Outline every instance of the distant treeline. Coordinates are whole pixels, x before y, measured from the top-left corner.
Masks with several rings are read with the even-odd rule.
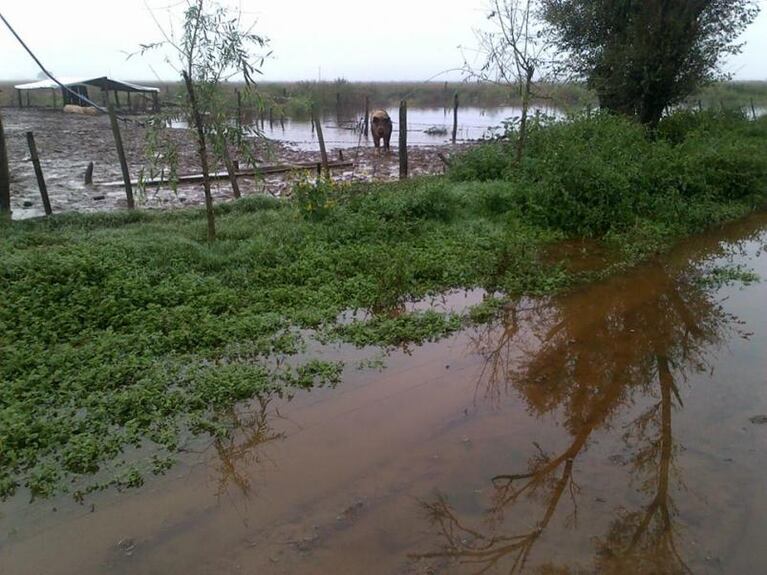
[[[288,117],[307,117],[313,102],[323,110],[333,110],[337,108],[364,110],[365,98],[369,98],[371,108],[396,106],[401,99],[407,99],[411,107],[443,108],[452,106],[454,94],[459,93],[460,105],[486,108],[519,105],[519,93],[512,87],[483,83],[447,82],[351,82],[341,79],[333,81],[267,82],[258,85],[263,110]],[[757,108],[767,108],[767,81],[720,82],[707,87],[689,99],[687,105],[708,108],[749,108],[752,104]],[[596,96],[581,83],[543,85],[536,92],[537,99],[554,107],[571,110],[597,106]],[[179,83],[155,83],[148,84],[161,88],[163,101],[170,105],[183,94]],[[0,107],[17,106],[17,95],[12,82],[0,83]],[[23,97],[33,106],[50,107],[53,102],[51,91],[33,91]],[[235,90],[242,85],[231,83],[224,88],[230,92],[233,109],[236,101]],[[140,97],[133,97],[132,106],[140,108]]]

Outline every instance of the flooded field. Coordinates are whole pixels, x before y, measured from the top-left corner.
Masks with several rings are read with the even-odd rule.
[[[43,215],[43,209],[26,141],[26,131],[34,132],[54,214],[68,211],[89,212],[126,208],[125,192],[121,186],[103,186],[108,182],[121,181],[120,168],[107,116],[93,117],[42,109],[22,110],[10,108],[3,111],[11,175],[11,199],[14,219]],[[373,142],[347,129],[334,128],[333,119],[327,118],[327,146],[331,160],[337,160],[346,152],[343,159],[353,161],[353,166],[331,170],[336,181],[384,181],[398,178],[399,168],[395,133],[390,154],[373,149]],[[262,130],[270,140],[254,143],[254,155],[259,165],[290,164],[301,162],[320,162],[320,153],[309,122],[287,121],[284,133],[277,122],[270,128],[266,122]],[[409,154],[410,174],[414,176],[444,173],[445,166],[438,156],[440,152],[448,155],[471,143],[446,144],[446,137],[412,135]],[[156,209],[204,204],[202,185],[181,185],[175,193],[169,186],[148,187],[143,195],[139,195],[139,206]],[[267,194],[278,196],[289,194],[292,186],[299,179],[316,177],[316,171],[312,170],[265,176],[261,178],[246,177],[238,178],[243,194]],[[136,181],[149,164],[146,152],[146,129],[133,120],[121,128],[131,175]],[[168,134],[179,146],[179,174],[196,174],[200,172],[192,133],[183,129],[170,129]],[[215,202],[233,200],[229,183],[223,179],[212,183]],[[95,164],[93,185],[84,184],[84,175],[89,161]],[[496,124],[500,116],[488,116],[482,126]],[[466,127],[462,128],[466,134],[479,137],[478,129]]]
[[[763,543],[767,522],[767,415],[765,283],[711,288],[689,270],[729,264],[745,265],[767,278],[767,215],[761,214],[684,243],[670,255],[623,276],[552,298],[524,298],[508,306],[498,324],[466,331],[439,343],[396,351],[383,358],[384,370],[356,367],[381,358],[375,349],[330,348],[322,353],[348,362],[342,386],[297,393],[293,398],[262,397],[228,415],[240,430],[232,440],[189,445],[179,465],[138,490],[89,496],[81,505],[68,497],[30,503],[21,494],[0,506],[0,574],[138,574],[574,573],[765,573],[767,553]],[[481,293],[453,293],[434,304],[454,309],[477,301]]]
[[[443,145],[451,142],[453,122],[453,110],[445,108],[409,108],[408,113],[408,145],[413,146],[428,146]],[[505,106],[490,108],[467,107],[459,109],[457,140],[466,142],[477,140],[501,133],[503,122],[509,119],[520,116],[522,110],[518,107]],[[327,144],[342,149],[371,146],[373,142],[351,127],[359,125],[364,117],[364,111],[356,113],[344,112],[325,114],[323,118],[323,134]],[[309,120],[295,120],[287,119],[281,122],[276,120],[270,123],[266,120],[257,124],[267,137],[304,150],[315,150],[318,146],[317,138]],[[398,140],[398,108],[390,107],[385,109],[392,119],[394,126],[392,145],[396,147]],[[534,109],[531,113],[558,115],[560,111],[541,107]]]

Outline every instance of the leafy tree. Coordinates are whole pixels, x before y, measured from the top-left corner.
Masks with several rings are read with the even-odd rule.
[[[565,54],[565,66],[579,76],[586,78],[590,87],[596,91],[602,108],[636,117],[644,124],[655,126],[668,106],[679,102],[702,85],[722,76],[721,63],[725,57],[739,52],[742,46],[736,40],[760,12],[756,0],[543,0],[543,17],[550,27],[555,45]]]

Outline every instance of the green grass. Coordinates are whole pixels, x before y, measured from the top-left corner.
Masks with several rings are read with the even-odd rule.
[[[515,167],[503,141],[471,152],[457,162],[449,177],[382,185],[298,187],[291,203],[252,197],[217,207],[218,242],[207,244],[204,214],[196,210],[75,215],[0,225],[0,494],[6,498],[21,488],[38,498],[70,489],[78,499],[93,488],[139,486],[149,472],[162,473],[172,464],[170,457],[192,437],[231,434],[231,408],[259,393],[339,383],[344,366],[306,353],[309,338],[365,346],[393,346],[439,339],[471,323],[492,320],[501,304],[496,298],[463,312],[407,311],[404,304],[453,289],[481,288],[506,294],[548,294],[636,263],[684,236],[761,207],[767,194],[767,156],[752,153],[766,142],[765,125],[733,117],[679,117],[654,141],[628,121],[600,116],[534,129],[525,165]],[[559,239],[593,237],[613,251],[611,267],[586,273],[568,272],[566,264],[543,256]],[[350,323],[339,318],[347,310],[367,310]]]

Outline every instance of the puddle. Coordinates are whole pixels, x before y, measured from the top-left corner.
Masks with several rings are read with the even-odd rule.
[[[31,504],[15,499],[0,506],[0,571],[4,574],[186,573],[190,574],[375,573],[767,573],[767,553],[762,542],[767,525],[767,426],[755,422],[767,412],[767,323],[763,317],[767,282],[704,291],[689,270],[725,262],[747,265],[767,279],[767,215],[758,215],[683,244],[669,256],[628,274],[557,297],[521,300],[507,308],[499,324],[466,331],[444,341],[390,354],[383,370],[351,368],[371,350],[339,350],[349,363],[342,386],[299,393],[290,400],[266,396],[228,415],[240,430],[231,440],[209,443],[182,456],[179,465],[137,491],[99,494],[80,506],[67,497]],[[449,294],[440,304],[450,309],[481,298],[483,293]]]

